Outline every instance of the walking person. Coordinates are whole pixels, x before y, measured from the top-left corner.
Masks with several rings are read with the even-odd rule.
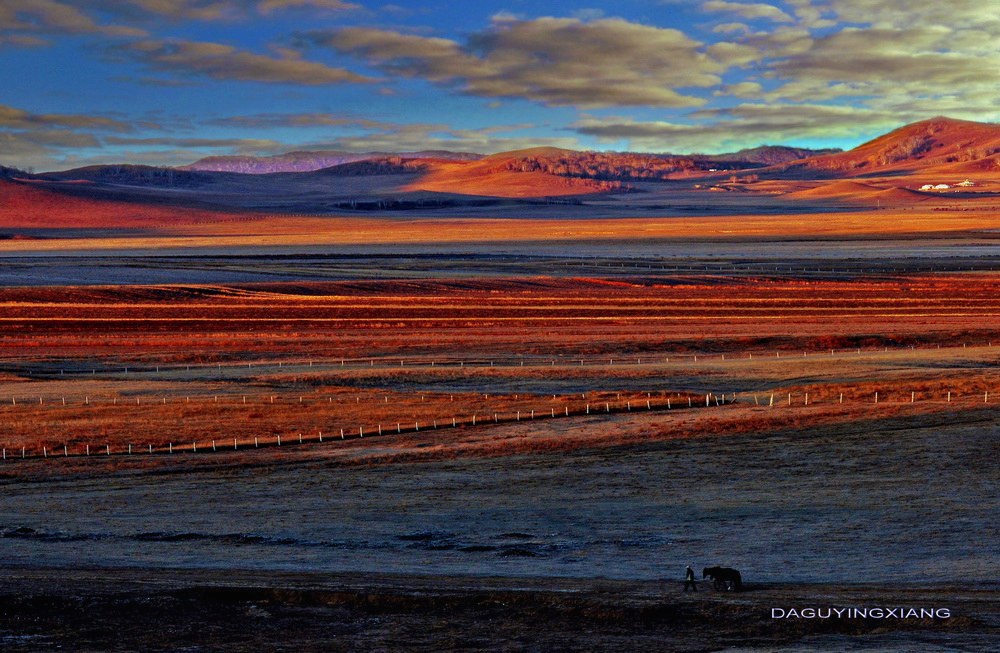
[[[686,565],[685,580],[683,588],[683,592],[687,592],[689,586],[693,591],[697,591],[694,572],[690,565]]]

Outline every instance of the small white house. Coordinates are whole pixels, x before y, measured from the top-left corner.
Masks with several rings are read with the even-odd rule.
[[[932,184],[925,184],[921,186],[919,190],[924,191],[929,191],[934,189],[934,185]]]
[[[941,183],[934,186],[934,190],[946,190],[950,188],[950,184]]]

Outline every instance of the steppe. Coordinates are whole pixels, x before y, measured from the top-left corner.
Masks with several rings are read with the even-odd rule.
[[[505,171],[496,195],[483,195],[483,163],[454,161],[382,175],[263,176],[256,195],[237,176],[191,177],[184,188],[106,182],[107,171],[0,179],[0,521],[0,550],[7,579],[0,593],[0,643],[4,650],[635,650],[987,650],[998,636],[997,459],[1000,428],[1000,299],[997,295],[1000,181],[981,161],[853,168],[899,140],[753,172],[756,180],[702,174],[605,188],[575,179],[570,194],[552,193],[544,175]],[[772,620],[772,607],[947,607],[950,618]],[[684,565],[740,568],[747,591],[681,593]],[[943,178],[971,183],[943,193],[918,190]]]

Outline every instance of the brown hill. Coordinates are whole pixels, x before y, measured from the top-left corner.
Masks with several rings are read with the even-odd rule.
[[[796,191],[788,194],[789,197],[807,199],[811,198],[816,199],[838,199],[848,197],[866,196],[881,189],[859,182],[843,180],[824,184],[804,190]]]
[[[567,177],[536,169],[521,169],[515,163],[524,159],[522,153],[515,152],[492,156],[478,161],[465,162],[451,161],[430,161],[424,173],[404,188],[409,191],[429,191],[467,195],[512,198],[533,198],[592,194],[625,190],[625,186],[619,182]]]
[[[972,122],[939,117],[906,125],[845,152],[815,157],[772,168],[772,171],[790,173],[828,172],[843,176],[852,176],[884,173],[958,173],[966,171],[1000,171],[1000,124]]]
[[[59,192],[58,182],[25,181],[0,179],[0,228],[7,229],[100,228],[145,229],[231,218],[230,215],[195,209],[99,199]]]
[[[837,180],[830,182],[822,183],[811,188],[789,192],[784,196],[797,200],[809,200],[828,201],[840,204],[855,204],[888,207],[911,204],[931,199],[934,195],[896,186],[885,188],[850,180]]]

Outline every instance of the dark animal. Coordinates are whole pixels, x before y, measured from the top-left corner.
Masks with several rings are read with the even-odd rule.
[[[742,591],[742,579],[740,574],[737,570],[730,568],[716,566],[712,567],[707,567],[703,569],[703,578],[713,578],[713,587],[717,590]]]

